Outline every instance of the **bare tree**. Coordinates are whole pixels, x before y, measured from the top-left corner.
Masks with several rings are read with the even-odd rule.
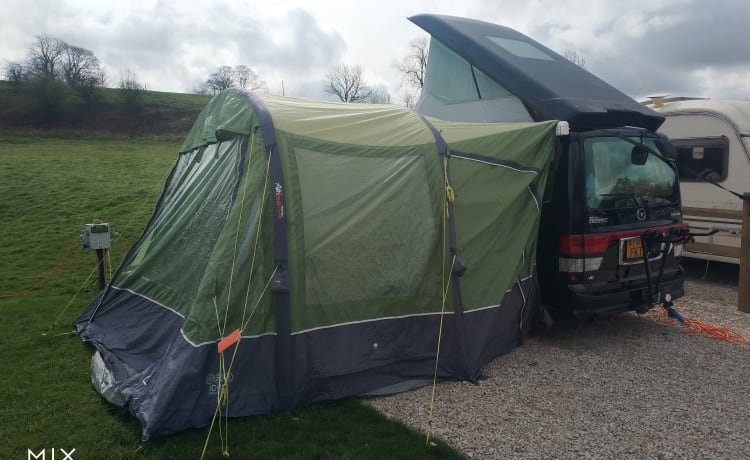
[[[67,84],[73,87],[82,87],[103,86],[105,82],[105,74],[98,59],[91,50],[75,46],[66,46],[61,56],[60,68],[61,66],[62,77]]]
[[[29,46],[29,53],[27,57],[28,62],[27,67],[32,76],[48,78],[57,78],[59,75],[59,65],[63,54],[68,46],[64,41],[47,35],[36,36],[36,41]]]
[[[120,77],[119,88],[127,111],[131,113],[135,113],[139,111],[143,108],[143,94],[147,88],[139,81],[137,75],[130,69],[126,69],[120,72]]]
[[[255,91],[262,91],[267,92],[268,88],[265,81],[263,81],[257,73],[251,68],[245,65],[237,65],[233,70],[237,82],[239,87],[249,89]]]
[[[572,63],[577,65],[582,68],[585,68],[586,64],[586,60],[585,57],[574,50],[568,49],[563,51],[562,55]]]
[[[19,84],[25,79],[26,71],[22,63],[15,61],[6,61],[3,68],[5,79],[15,85]]]
[[[328,94],[334,95],[344,102],[367,102],[371,95],[372,90],[369,86],[365,84],[363,77],[363,70],[360,65],[350,66],[344,64],[340,64],[334,68],[325,75],[326,83],[323,90]]]
[[[405,106],[411,109],[414,109],[416,105],[417,101],[417,95],[415,92],[409,91],[405,91],[402,95],[402,100]]]
[[[215,94],[235,86],[256,91],[268,91],[267,85],[253,69],[245,65],[238,65],[233,68],[225,65],[217,68],[214,72],[210,74],[209,78],[194,91],[199,94]]]
[[[207,81],[208,87],[212,90],[214,94],[232,87],[235,85],[234,76],[234,72],[232,68],[228,66],[220,66],[216,71],[212,73]]]
[[[371,91],[369,96],[365,102],[375,104],[391,104],[391,96],[389,92],[384,88],[373,88]]]
[[[411,40],[408,46],[408,50],[401,61],[393,63],[394,68],[402,74],[402,80],[419,91],[424,87],[427,61],[428,57],[429,43],[427,37],[421,36]]]
[[[210,87],[208,83],[208,81],[204,81],[197,87],[191,91],[195,94],[202,95],[211,95],[213,91]]]

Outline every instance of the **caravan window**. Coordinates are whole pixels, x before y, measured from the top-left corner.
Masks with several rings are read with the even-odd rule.
[[[729,142],[726,136],[718,137],[691,138],[679,139],[670,139],[677,152],[676,159],[680,180],[685,181],[701,181],[693,173],[710,178],[717,182],[726,180],[728,172]]]

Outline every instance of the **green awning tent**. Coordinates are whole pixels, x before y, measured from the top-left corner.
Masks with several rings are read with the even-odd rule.
[[[241,416],[294,407],[307,402],[400,391],[432,381],[436,357],[438,378],[470,380],[480,378],[482,365],[517,346],[539,307],[535,257],[541,201],[554,152],[556,123],[474,124],[427,119],[404,107],[307,101],[229,90],[216,96],[204,109],[187,138],[144,233],[130,250],[109,284],[75,322],[82,338],[97,347],[92,363],[93,385],[111,402],[126,407],[141,421],[144,439],[211,423],[220,394],[228,387],[227,415]]]

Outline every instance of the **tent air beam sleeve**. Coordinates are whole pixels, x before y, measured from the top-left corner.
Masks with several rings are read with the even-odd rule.
[[[272,282],[271,290],[274,294],[276,310],[277,333],[276,338],[276,372],[280,409],[289,409],[294,406],[293,373],[294,354],[291,335],[291,323],[289,285],[287,230],[287,216],[284,175],[272,116],[262,100],[247,90],[236,90],[242,94],[251,106],[258,118],[266,150],[270,157],[270,166],[269,175],[274,215],[273,223],[274,241],[274,254],[277,271]]]
[[[447,205],[447,220],[448,238],[451,262],[451,283],[455,314],[453,318],[455,323],[456,337],[464,363],[469,362],[467,353],[466,338],[463,314],[463,303],[459,279],[467,269],[457,256],[457,240],[455,226],[455,217],[453,199],[446,199]],[[441,166],[447,185],[451,184],[447,158],[448,154],[448,145],[436,127],[423,115],[417,114],[432,133],[435,139]],[[470,375],[466,367],[458,371],[456,377],[460,380],[475,380],[475,376]]]

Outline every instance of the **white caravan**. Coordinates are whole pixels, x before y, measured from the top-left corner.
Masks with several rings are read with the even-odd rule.
[[[750,191],[750,101],[740,101],[680,98],[669,99],[653,98],[649,106],[667,117],[660,131],[667,135],[677,150],[677,164],[710,178],[729,190],[742,194]],[[740,253],[742,200],[712,184],[697,178],[678,167],[684,218],[693,233],[703,233],[718,230],[715,234],[704,237],[696,237],[695,242],[685,245],[683,256],[739,264]]]

